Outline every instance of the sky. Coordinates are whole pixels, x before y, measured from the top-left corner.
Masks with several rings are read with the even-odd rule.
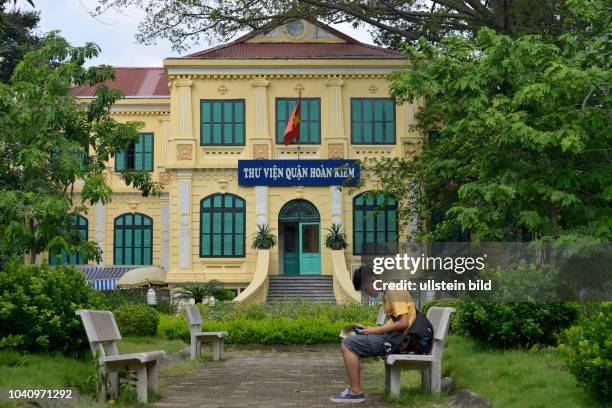
[[[144,15],[144,11],[137,9],[130,9],[119,12],[111,10],[102,16],[95,19],[89,15],[88,11],[94,10],[97,5],[97,0],[35,0],[35,9],[39,11],[41,17],[40,28],[42,32],[59,29],[72,45],[81,45],[89,41],[94,42],[100,46],[102,50],[101,55],[90,61],[88,65],[106,64],[114,66],[162,66],[164,58],[182,55],[208,48],[218,44],[202,44],[196,45],[186,52],[179,54],[171,50],[171,46],[169,41],[162,39],[158,41],[157,45],[145,46],[136,42],[135,35],[138,30],[138,25]],[[348,24],[338,24],[333,27],[365,43],[373,44],[371,37],[364,28],[354,29]],[[32,9],[25,0],[18,0],[18,6],[24,9]]]

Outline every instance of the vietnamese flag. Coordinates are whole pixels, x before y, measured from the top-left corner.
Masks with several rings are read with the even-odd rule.
[[[297,102],[292,114],[289,119],[284,134],[284,145],[287,146],[292,142],[300,137],[301,110],[301,92]]]

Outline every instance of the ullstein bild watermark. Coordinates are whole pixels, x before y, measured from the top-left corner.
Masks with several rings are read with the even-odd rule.
[[[387,270],[402,271],[414,275],[420,270],[453,272],[460,275],[469,270],[481,271],[485,269],[486,254],[476,257],[427,256],[423,254],[416,257],[404,253],[389,257],[377,257],[373,259],[373,273],[379,275]],[[449,281],[437,281],[433,279],[422,281],[416,281],[405,279],[397,281],[386,282],[380,278],[373,281],[374,290],[383,291],[389,290],[428,291],[476,291],[483,290],[490,291],[492,287],[492,280],[470,280],[463,282],[457,280]]]
[[[612,301],[612,248],[611,244],[575,243],[568,245],[552,245],[526,242],[522,243],[444,243],[410,244],[399,247],[392,243],[383,248],[368,248],[373,252],[391,254],[386,256],[374,255],[362,257],[362,263],[370,267],[374,277],[374,288],[379,291],[390,290],[407,290],[419,294],[435,292],[435,297],[450,297],[478,301],[505,301],[509,302],[536,301]]]

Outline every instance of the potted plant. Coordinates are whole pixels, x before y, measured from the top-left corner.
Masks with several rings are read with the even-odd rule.
[[[325,237],[325,246],[332,250],[343,250],[348,247],[347,236],[345,232],[342,229],[340,224],[332,224],[331,228],[326,228],[327,234]]]
[[[251,248],[254,249],[263,249],[267,250],[273,247],[277,244],[277,239],[272,230],[267,224],[260,224],[257,228],[257,232],[254,234],[253,241]]]

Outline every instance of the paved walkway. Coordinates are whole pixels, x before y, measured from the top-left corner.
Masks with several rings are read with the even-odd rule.
[[[185,376],[167,377],[162,379],[164,386],[163,398],[150,405],[157,407],[174,407],[229,408],[238,407],[279,408],[284,407],[307,408],[338,406],[328,401],[331,395],[344,389],[347,383],[345,371],[338,351],[334,349],[327,351],[226,351],[224,361],[202,363],[195,372]],[[367,402],[359,407],[397,407],[382,400],[382,396],[375,393],[366,393]],[[365,390],[380,387],[384,378],[370,378],[367,374],[362,379]]]

